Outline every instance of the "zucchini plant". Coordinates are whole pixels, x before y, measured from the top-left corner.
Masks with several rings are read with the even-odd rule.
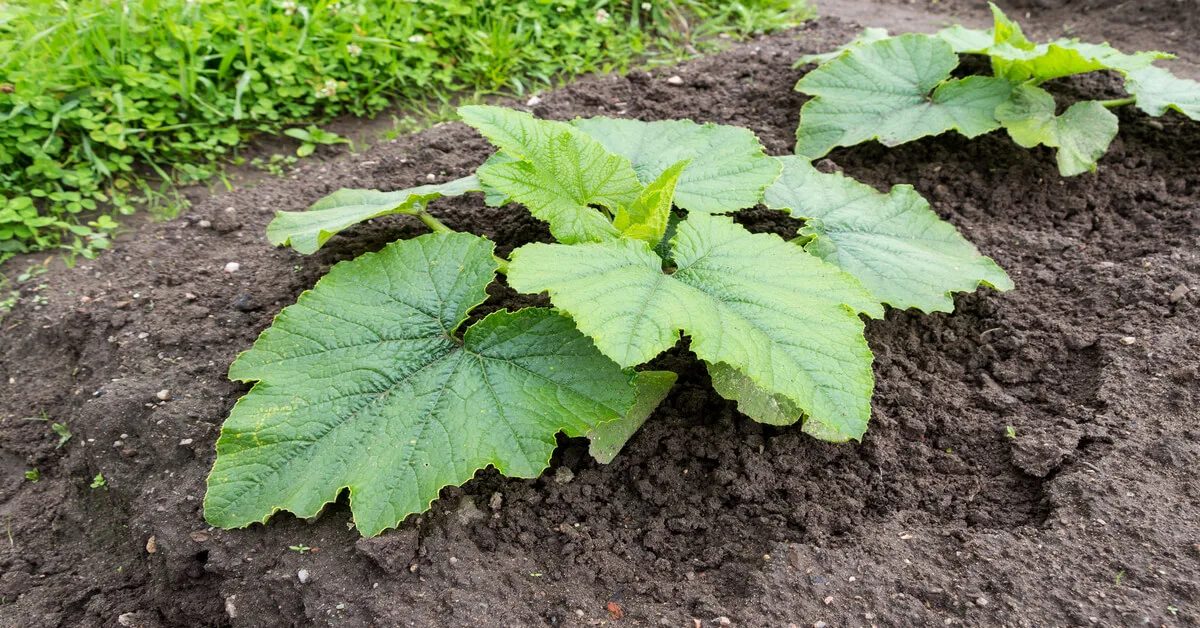
[[[1030,148],[1041,145],[1056,148],[1060,175],[1071,176],[1094,170],[1118,131],[1118,118],[1109,109],[1132,104],[1150,116],[1162,116],[1169,108],[1200,122],[1200,83],[1172,75],[1168,70],[1152,65],[1154,60],[1174,57],[1162,52],[1123,53],[1107,44],[1090,44],[1067,38],[1037,45],[1024,36],[1019,26],[993,4],[994,27],[983,31],[954,26],[933,35],[909,34],[889,38],[885,29],[867,28],[855,41],[832,52],[802,57],[796,64],[821,63],[799,81],[795,89],[813,97],[802,106],[795,153],[811,158],[821,157],[834,148],[875,140],[890,146],[953,130],[971,138],[1002,128],[1020,146]],[[1127,98],[1076,101],[1060,113],[1053,95],[1041,86],[1046,81],[1094,71],[1113,71],[1123,75]],[[961,54],[986,55],[991,61],[991,75],[951,78]]]
[[[677,376],[643,366],[688,335],[692,352],[707,365],[715,390],[754,420],[775,425],[802,424],[801,430],[828,442],[861,439],[869,423],[873,361],[860,315],[882,317],[884,304],[933,312],[953,310],[952,293],[986,285],[1006,291],[1013,283],[991,259],[983,256],[908,185],[884,194],[844,176],[819,172],[802,157],[767,157],[757,137],[746,129],[685,121],[648,122],[600,118],[556,122],[492,106],[461,107],[460,116],[499,148],[475,174],[449,183],[395,191],[339,190],[304,212],[279,212],[268,228],[269,241],[311,254],[345,227],[386,214],[414,215],[432,232],[338,264],[278,317],[230,367],[231,379],[257,383],[237,402],[221,431],[204,505],[207,521],[226,529],[264,521],[279,509],[310,518],[348,487],[355,525],[372,536],[427,508],[443,486],[461,484],[489,465],[512,477],[535,477],[547,466],[559,433],[591,439],[591,454],[608,463],[668,393]],[[504,260],[486,238],[453,231],[427,210],[436,198],[482,191],[491,204],[514,202],[548,224],[556,243],[526,243]],[[466,325],[499,274],[517,291],[548,294],[553,307],[494,312]],[[762,204],[805,220],[794,240],[746,230],[728,214]]]

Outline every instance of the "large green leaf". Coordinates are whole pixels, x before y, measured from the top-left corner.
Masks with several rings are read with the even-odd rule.
[[[871,356],[857,311],[881,317],[883,308],[852,277],[772,234],[751,234],[725,216],[692,215],[678,225],[671,254],[678,267],[671,273],[663,272],[663,260],[644,242],[626,239],[574,246],[533,244],[515,250],[509,267],[508,284],[523,292],[549,292],[552,303],[572,316],[581,331],[595,339],[597,348],[623,366],[643,363],[678,342],[680,330],[691,336],[691,349],[702,359],[734,368],[766,391],[786,397],[806,414],[805,431],[835,441],[861,438],[869,418],[872,387]]]
[[[231,379],[259,382],[238,402],[223,426],[205,500],[205,519],[219,527],[239,527],[264,520],[280,509],[310,518],[347,487],[356,525],[364,535],[373,535],[428,507],[443,486],[460,484],[489,464],[509,476],[534,477],[546,467],[559,432],[582,437],[603,421],[623,417],[636,400],[632,377],[600,354],[567,318],[546,309],[495,312],[467,329],[461,341],[454,334],[472,308],[483,301],[497,266],[489,241],[467,234],[429,234],[337,265],[311,290],[280,314],[249,351],[239,356],[230,369]]]
[[[1126,80],[1126,90],[1137,98],[1136,104],[1139,109],[1152,116],[1162,116],[1167,109],[1173,109],[1194,120],[1200,121],[1200,83],[1193,80],[1175,77],[1169,71],[1158,67],[1151,66],[1129,73]]]
[[[888,32],[885,28],[867,27],[852,41],[829,52],[801,56],[792,66],[799,67],[811,63],[822,64],[840,56],[845,52],[856,47],[889,38]]]
[[[806,160],[798,157],[783,157],[784,167],[779,181],[765,192],[764,202],[768,207],[787,211],[795,217],[806,219],[800,235],[808,238],[805,249],[856,277],[876,300],[898,308],[916,307],[926,312],[953,311],[952,292],[975,290],[982,283],[1004,291],[1013,288],[1011,280],[990,258],[982,256],[951,224],[940,219],[930,208],[928,202],[909,185],[897,185],[887,195],[841,174],[822,174]]]
[[[874,139],[890,146],[951,130],[974,137],[1000,127],[993,115],[995,108],[1007,99],[1012,85],[1003,79],[975,76],[960,80],[948,78],[959,61],[950,44],[933,36],[907,34],[857,47],[810,72],[797,84],[797,90],[813,96],[802,108],[795,153],[812,158],[820,157],[836,146],[849,146]]]
[[[561,242],[570,243],[602,240],[619,236],[610,219],[591,205],[606,207],[612,213],[631,204],[644,189],[627,158],[609,153],[599,142],[567,123],[537,119],[527,113],[491,106],[464,106],[458,110],[464,122],[477,129],[504,153],[504,157],[491,160],[476,172],[483,183],[527,207],[534,216],[549,223],[552,234]]]
[[[682,160],[692,160],[679,178],[674,204],[693,213],[724,213],[755,206],[760,200],[763,189],[772,183],[779,173],[778,164],[764,153],[763,147],[753,132],[739,127],[710,124],[699,125],[689,120],[647,122],[626,119],[593,118],[574,120],[575,126],[598,141],[609,151],[629,159],[642,183],[648,184],[656,179],[668,168]]]
[[[645,422],[670,391],[678,376],[672,371],[642,371],[636,373],[637,401],[624,418],[599,424],[588,433],[590,455],[602,464],[610,464],[627,442]]]
[[[1095,170],[1097,160],[1106,153],[1109,145],[1118,132],[1118,118],[1097,101],[1083,101],[1073,104],[1060,116],[1056,115],[1053,96],[1041,88],[1030,85],[1021,85],[1015,89],[1010,101],[997,108],[996,115],[1016,143],[1027,148],[1042,145],[1058,148],[1057,159],[1060,175],[1071,176]]]
[[[391,214],[416,214],[430,201],[445,196],[457,196],[470,192],[483,191],[479,179],[473,175],[442,184],[428,185],[391,192],[355,189],[342,189],[321,199],[304,212],[279,211],[266,229],[267,239],[275,246],[289,245],[298,252],[305,254],[314,253],[334,235],[344,229],[367,220]]]

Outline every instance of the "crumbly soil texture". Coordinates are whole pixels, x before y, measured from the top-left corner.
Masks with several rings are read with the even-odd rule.
[[[485,470],[461,488],[447,488],[429,511],[374,539],[359,538],[344,500],[307,521],[282,512],[265,524],[231,532],[207,527],[200,509],[220,425],[246,386],[226,381],[226,368],[285,307],[335,263],[424,232],[416,220],[394,216],[350,229],[311,258],[268,246],[263,233],[275,210],[299,210],[340,187],[395,189],[467,175],[491,153],[488,144],[463,124],[447,124],[240,191],[197,199],[193,211],[174,221],[144,226],[98,259],[31,278],[0,332],[0,599],[1,626],[943,626],[1187,626],[1200,619],[1200,125],[1173,114],[1155,120],[1124,107],[1120,134],[1094,176],[1059,178],[1051,150],[1021,150],[999,132],[970,141],[952,133],[891,149],[874,144],[836,151],[825,164],[881,188],[906,182],[1013,276],[1016,291],[961,294],[953,315],[895,311],[866,325],[877,377],[871,428],[861,444],[826,444],[789,429],[756,424],[712,392],[704,371],[683,345],[654,363],[681,374],[672,394],[611,465],[594,463],[579,439],[565,439],[542,478],[516,481]],[[793,59],[847,40],[858,26],[827,19],[675,68],[594,78],[542,95],[533,112],[547,118],[604,115],[654,120],[680,118],[745,126],[760,134],[770,154],[790,154],[801,103]],[[438,201],[431,209],[450,225],[495,239],[502,252],[549,234],[520,207],[487,208],[479,195]],[[1063,97],[1111,97],[1120,84],[1113,76],[1100,75],[1053,85]],[[751,229],[786,233],[797,225],[761,208],[740,218]],[[487,307],[513,307],[543,302],[499,288]],[[53,423],[65,425],[72,437],[60,445]],[[45,256],[14,261],[20,272]]]

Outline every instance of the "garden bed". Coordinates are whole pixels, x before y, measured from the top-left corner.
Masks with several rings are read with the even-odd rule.
[[[588,626],[614,625],[765,625],[1184,625],[1195,622],[1200,589],[1200,310],[1200,127],[1176,114],[1155,120],[1129,108],[1120,110],[1121,133],[1095,176],[1059,178],[1051,151],[1020,149],[999,132],[969,142],[953,133],[891,149],[870,145],[834,152],[831,163],[878,187],[908,182],[1015,279],[1017,290],[959,295],[953,315],[894,311],[867,326],[877,378],[872,425],[862,444],[823,444],[792,429],[755,424],[710,390],[705,371],[679,347],[655,362],[681,374],[671,395],[611,466],[590,460],[584,440],[565,440],[542,479],[508,480],[488,470],[461,488],[445,489],[432,510],[375,539],[360,539],[341,503],[308,522],[284,513],[244,531],[211,530],[200,514],[218,427],[246,386],[226,381],[225,370],[279,311],[335,263],[424,230],[413,218],[392,217],[346,231],[311,258],[269,247],[262,233],[275,210],[300,210],[339,187],[395,189],[465,176],[490,154],[490,145],[464,124],[447,124],[238,192],[202,199],[180,220],[146,226],[94,262],[36,277],[41,304],[26,299],[4,320],[0,339],[0,380],[6,398],[0,441],[0,517],[10,543],[0,542],[0,625],[238,625]],[[532,111],[545,118],[619,114],[648,120],[684,118],[750,127],[773,154],[790,154],[800,106],[792,60],[850,39],[857,27],[830,19],[658,73],[592,78],[544,95]],[[441,200],[433,209],[450,227],[488,235],[505,251],[549,233],[523,210],[485,207],[481,194]],[[760,209],[741,218],[753,230],[794,231],[795,223]],[[1095,75],[1059,86],[1060,93],[1114,91],[1116,79]],[[488,307],[527,305],[531,298],[497,290]],[[65,423],[73,437],[59,449],[50,422]]]

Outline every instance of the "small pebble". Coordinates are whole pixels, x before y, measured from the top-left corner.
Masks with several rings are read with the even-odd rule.
[[[343,610],[345,609],[345,605],[344,603],[340,603],[335,606],[335,608],[338,610]]]
[[[733,625],[731,621],[728,617],[723,616],[716,618],[715,623],[720,626],[728,626]]]
[[[297,578],[301,584],[307,584],[310,579],[310,572],[306,569],[300,569],[297,573]]]
[[[530,107],[534,107],[543,102],[541,98],[535,95],[528,99],[526,106]]]
[[[1168,297],[1170,303],[1174,304],[1182,301],[1189,291],[1189,287],[1183,284],[1179,284],[1171,292]]]
[[[197,222],[198,226],[202,228],[210,228],[212,225],[211,221],[207,220],[201,220]]]
[[[171,395],[169,390],[164,389],[157,392],[156,395],[157,398],[162,401],[167,401],[171,399]]]
[[[569,467],[563,466],[556,468],[554,476],[554,481],[559,484],[566,484],[571,482],[574,478],[574,473]]]
[[[449,558],[449,562],[452,566],[453,565],[457,564],[458,560],[457,558],[453,556]]]
[[[1131,345],[1136,343],[1136,338],[1131,336],[1128,336],[1120,338],[1119,343],[1126,345]]]
[[[427,182],[428,181],[432,182],[436,181],[436,175],[430,173],[426,175]]]
[[[828,624],[826,622],[822,621],[818,621],[814,623],[813,624],[813,628],[826,628]]]
[[[978,606],[982,607],[987,606],[988,602],[987,598],[981,597],[980,597],[975,600],[975,604]]]
[[[581,618],[585,616],[585,611],[582,609],[576,609],[575,612],[576,616]]]
[[[680,76],[676,75],[667,78],[666,82],[671,85],[682,85],[684,81]]]
[[[188,439],[182,439],[179,443],[180,446],[189,446],[193,444],[194,440],[190,438],[186,438]]]
[[[237,272],[240,268],[240,264],[236,262],[228,262],[224,267],[224,272],[231,274]]]
[[[184,298],[189,301],[193,301],[197,299],[197,297],[195,294],[188,292],[184,293]]]

